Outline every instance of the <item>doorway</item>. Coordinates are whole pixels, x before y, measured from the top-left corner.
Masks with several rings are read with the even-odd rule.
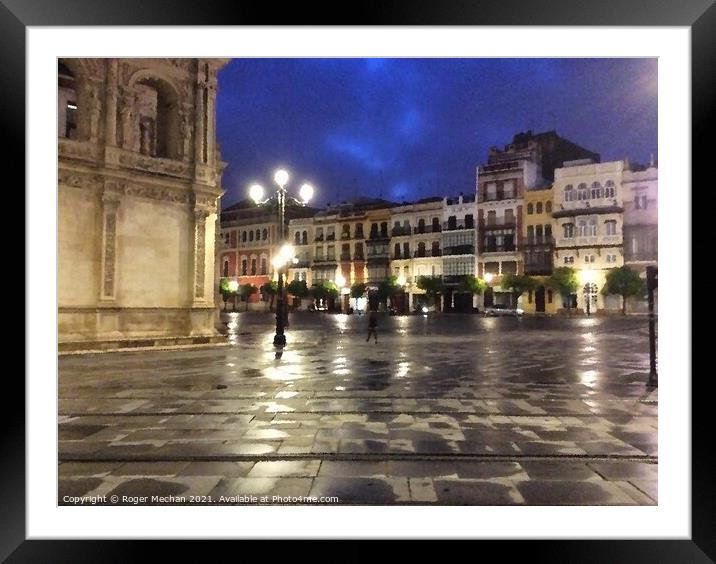
[[[545,290],[544,286],[540,286],[535,292],[535,311],[538,313],[545,313]]]

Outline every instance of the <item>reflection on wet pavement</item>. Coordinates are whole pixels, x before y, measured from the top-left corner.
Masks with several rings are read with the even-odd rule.
[[[379,344],[365,342],[366,321],[363,317],[314,313],[292,314],[285,349],[273,348],[273,315],[243,313],[224,316],[230,347],[66,356],[60,357],[60,493],[81,491],[101,495],[113,492],[194,492],[198,495],[268,493],[279,495],[334,495],[342,503],[493,504],[655,504],[657,487],[657,390],[645,388],[649,363],[645,320],[634,318],[488,318],[452,315],[379,318]]]

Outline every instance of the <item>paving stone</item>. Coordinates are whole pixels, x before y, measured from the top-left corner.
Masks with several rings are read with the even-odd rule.
[[[528,505],[636,505],[635,501],[618,487],[610,482],[556,480],[516,482],[516,486]]]
[[[434,480],[433,482],[439,504],[446,505],[510,505],[523,503],[522,495],[511,485],[486,481],[462,480]]]

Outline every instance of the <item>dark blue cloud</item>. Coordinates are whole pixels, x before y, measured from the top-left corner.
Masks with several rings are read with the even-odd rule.
[[[227,204],[244,197],[249,184],[257,180],[268,185],[276,166],[287,166],[297,183],[307,179],[316,185],[318,204],[366,195],[402,200],[474,190],[475,167],[485,161],[489,146],[508,144],[514,133],[529,129],[537,131],[556,129],[559,134],[597,152],[606,160],[627,157],[644,163],[657,149],[657,63],[655,59],[234,59],[220,72],[217,114],[218,135],[223,157],[229,164],[223,178]]]

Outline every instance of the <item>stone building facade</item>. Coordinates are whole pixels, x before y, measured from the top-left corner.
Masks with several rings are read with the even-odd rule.
[[[138,59],[59,59],[58,70],[58,331],[60,343],[155,337],[208,336],[216,334],[214,296],[215,230],[223,164],[217,144],[215,116],[217,72],[227,61],[214,59]]]
[[[625,161],[594,163],[579,161],[565,163],[565,167],[555,170],[553,216],[555,220],[553,228],[555,241],[554,266],[567,266],[577,270],[580,286],[575,297],[577,307],[586,312],[588,301],[590,313],[605,309],[616,310],[620,309],[620,298],[616,296],[603,296],[600,292],[605,283],[607,270],[624,265],[623,233],[624,199],[623,177],[626,167]]]

